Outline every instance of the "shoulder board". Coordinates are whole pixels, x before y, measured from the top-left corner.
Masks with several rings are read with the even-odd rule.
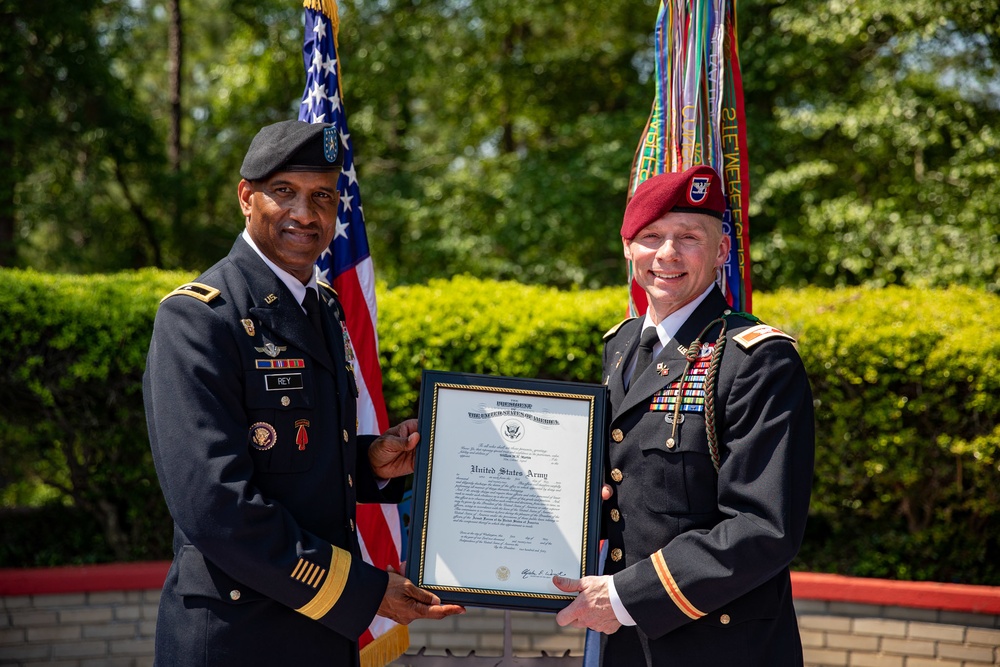
[[[317,280],[317,284],[332,293],[339,298],[339,295],[335,289],[329,284],[321,280]]]
[[[635,318],[626,318],[614,326],[610,329],[603,335],[603,339],[606,340],[612,336],[626,323]]]
[[[221,293],[219,289],[195,282],[191,282],[183,285],[175,289],[161,299],[160,303],[171,297],[178,295],[185,295],[193,297],[203,302],[208,303]]]
[[[749,312],[737,311],[726,310],[724,313],[725,316],[733,316],[740,317],[754,323],[761,323],[762,321],[757,317]]]
[[[776,328],[769,325],[761,324],[750,328],[734,336],[732,339],[744,349],[749,349],[761,342],[773,338],[783,338],[795,342],[793,337]]]

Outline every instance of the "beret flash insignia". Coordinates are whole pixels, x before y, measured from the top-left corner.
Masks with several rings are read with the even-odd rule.
[[[339,134],[335,124],[331,127],[324,128],[323,135],[323,142],[324,156],[328,162],[332,163],[336,161],[339,153]]]
[[[711,177],[707,176],[694,176],[691,180],[688,195],[689,202],[696,205],[702,203],[707,197],[711,183]]]

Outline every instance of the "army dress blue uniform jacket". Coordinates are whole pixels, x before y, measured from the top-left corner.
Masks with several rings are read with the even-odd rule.
[[[356,435],[356,386],[346,354],[340,306],[332,289],[320,287],[325,342],[286,287],[242,238],[238,238],[228,257],[163,300],[156,316],[143,385],[148,428],[157,475],[174,523],[174,557],[161,595],[155,643],[157,665],[355,665],[358,660],[357,639],[373,619],[387,586],[388,574],[362,561],[355,526],[356,502],[396,501],[402,489],[400,479],[380,491],[366,456],[373,437]]]
[[[625,389],[622,374],[638,344],[643,318],[629,320],[606,335],[603,367],[612,407],[606,471],[615,494],[602,508],[609,555],[604,572],[612,575],[619,596],[636,625],[602,637],[602,665],[778,667],[802,666],[802,649],[793,607],[788,566],[800,547],[808,510],[814,458],[814,430],[812,396],[804,368],[789,336],[737,314],[725,315],[727,331],[716,383],[715,400],[719,469],[714,468],[706,434],[704,381],[721,327],[717,324],[705,335],[699,355],[685,377],[685,351],[708,324],[729,311],[722,293],[717,288],[708,295],[650,365]]]

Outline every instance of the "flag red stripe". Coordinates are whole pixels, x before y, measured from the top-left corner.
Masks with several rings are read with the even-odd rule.
[[[365,528],[362,532],[367,550],[372,563],[381,568],[385,569],[387,565],[392,565],[397,571],[400,569],[399,554],[392,535],[387,526],[385,516],[379,505],[371,504],[358,504],[357,509],[358,526]]]
[[[355,267],[334,278],[334,287],[337,291],[344,309],[349,334],[353,343],[362,375],[371,401],[374,407],[380,433],[388,429],[388,418],[383,396],[382,378],[379,365],[375,331],[370,311],[358,278]]]

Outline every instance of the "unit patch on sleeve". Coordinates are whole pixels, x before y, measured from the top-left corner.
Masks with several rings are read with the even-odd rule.
[[[795,342],[793,337],[778,329],[768,325],[761,324],[750,328],[734,336],[732,339],[744,349],[749,349],[761,342],[773,338],[783,338]]]

